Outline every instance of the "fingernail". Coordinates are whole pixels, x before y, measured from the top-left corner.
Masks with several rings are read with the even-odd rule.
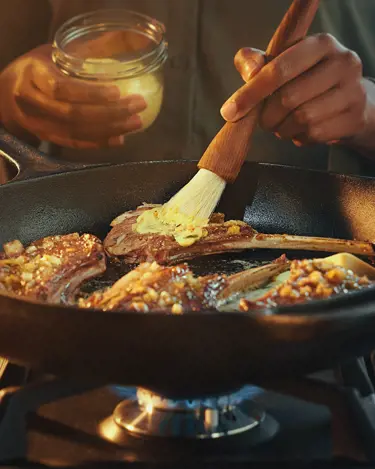
[[[124,144],[125,137],[123,136],[119,136],[117,137],[111,137],[108,141],[108,146],[112,147],[116,147]]]
[[[236,64],[237,69],[239,70],[243,79],[247,82],[251,80],[260,70],[264,64],[264,59],[260,52],[259,59],[257,56],[258,61],[254,58],[255,50],[250,48],[243,48],[241,51],[241,55],[240,59]]]
[[[222,106],[221,111],[220,111],[223,118],[228,121],[231,121],[235,119],[237,115],[238,110],[237,105],[234,101],[228,101]]]
[[[243,54],[243,55],[247,62],[244,65],[244,69],[242,74],[245,81],[249,81],[250,80],[259,72],[262,67],[262,66],[253,59],[253,52],[250,50],[245,50]]]
[[[339,143],[339,140],[331,140],[333,141],[329,141],[328,144],[329,145],[334,145]]]
[[[302,147],[304,145],[298,140],[294,139],[292,140],[294,144],[294,145],[298,147]]]
[[[244,69],[241,74],[241,75],[243,79],[246,83],[250,81],[257,72],[259,70],[256,70],[251,66],[247,64],[244,67]]]
[[[130,114],[136,114],[143,111],[147,108],[147,104],[144,98],[142,97],[138,97],[136,98],[135,98],[128,104],[127,109]]]
[[[274,135],[279,139],[281,139],[281,135],[277,132],[275,132]]]
[[[127,131],[132,131],[141,129],[143,126],[142,120],[140,116],[135,114],[136,115],[133,115],[126,120],[126,127]]]

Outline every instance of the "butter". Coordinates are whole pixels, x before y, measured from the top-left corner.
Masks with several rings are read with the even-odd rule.
[[[147,104],[147,108],[139,114],[142,121],[142,131],[151,126],[157,117],[160,111],[163,99],[163,86],[162,82],[159,78],[157,72],[154,72],[132,77],[120,78],[112,81],[120,90],[121,97],[124,97],[135,94],[143,96]],[[83,71],[94,75],[98,74],[102,75],[106,72],[108,65],[111,65],[111,73],[120,75],[128,70],[131,71],[133,65],[127,65],[116,60],[107,58],[92,59],[83,63]]]
[[[230,235],[239,235],[241,232],[240,226],[238,225],[233,225],[228,228],[227,233]]]
[[[188,247],[192,245],[203,237],[207,236],[207,231],[204,227],[208,224],[208,220],[197,220],[187,216],[176,210],[172,210],[161,207],[145,211],[137,218],[137,222],[133,226],[133,231],[142,234],[156,234],[172,236],[179,245],[183,247]]]

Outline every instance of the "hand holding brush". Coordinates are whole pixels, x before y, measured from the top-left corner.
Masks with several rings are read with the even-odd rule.
[[[164,205],[166,211],[184,216],[186,220],[190,220],[202,224],[206,223],[213,212],[219,201],[227,183],[233,182],[237,177],[247,155],[251,144],[251,138],[258,121],[259,114],[262,107],[262,102],[244,117],[236,122],[227,122],[213,140],[202,157],[198,165],[200,170],[192,180]],[[275,33],[267,49],[266,58],[268,62],[305,37],[314,18],[319,5],[319,0],[294,0]]]

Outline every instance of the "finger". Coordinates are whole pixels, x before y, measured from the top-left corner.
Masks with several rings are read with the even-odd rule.
[[[244,81],[247,82],[254,76],[258,73],[265,63],[265,53],[257,49],[249,48],[241,48],[236,54],[234,59],[234,63],[237,70],[240,74]]]
[[[115,137],[105,141],[99,142],[76,140],[69,138],[62,137],[61,135],[51,135],[41,139],[50,142],[62,147],[69,148],[85,150],[90,149],[99,149],[103,148],[116,147],[120,146],[124,144],[124,137]]]
[[[360,88],[357,94],[351,84],[350,85],[340,86],[333,88],[314,99],[304,104],[288,116],[275,130],[284,139],[294,138],[297,134],[302,133],[303,129],[307,130],[313,126],[318,124],[323,121],[326,121],[342,113],[358,103],[363,104],[365,97]],[[357,97],[360,93],[361,97]]]
[[[40,115],[49,116],[71,124],[79,125],[84,119],[94,125],[99,124],[106,125],[108,122],[120,120],[128,117],[133,114],[141,112],[146,109],[147,104],[142,96],[136,95],[132,95],[122,99],[120,102],[112,105],[74,104],[53,100],[30,85],[25,84],[22,90],[22,94],[18,93],[15,98],[17,102],[20,106],[28,105],[29,107],[34,108],[34,112]]]
[[[101,141],[115,138],[134,131],[142,129],[142,119],[137,115],[133,115],[122,121],[109,123],[104,127],[93,127],[90,125],[85,124],[78,127],[72,126],[67,127],[67,132],[73,139],[89,141]]]
[[[110,138],[108,141],[108,146],[113,147],[117,147],[123,145],[125,142],[125,137],[123,134],[122,136]]]
[[[20,125],[39,138],[50,141],[52,136],[58,136],[65,140],[81,140],[95,142],[100,142],[105,141],[113,137],[118,137],[128,133],[141,129],[143,125],[139,115],[133,115],[120,121],[108,121],[105,126],[93,125],[89,122],[83,121],[78,125],[72,125],[68,123],[63,123],[57,120],[46,119],[43,117],[38,117],[25,107],[21,107],[19,114]]]
[[[350,138],[363,130],[365,124],[363,120],[363,114],[359,113],[355,113],[352,109],[347,109],[339,115],[336,115],[318,123],[310,127],[302,140],[308,141],[310,143],[328,143]]]
[[[265,66],[245,85],[236,92],[224,105],[221,110],[222,116],[229,121],[235,121],[241,118],[262,101],[286,84],[316,65],[325,58],[335,53],[345,49],[332,36],[326,35],[318,35],[309,37],[289,48]]]
[[[268,100],[261,117],[260,122],[261,126],[265,129],[270,130],[276,129],[285,118],[291,113],[305,104],[319,96],[323,95],[330,90],[338,86],[345,80],[356,75],[360,76],[359,70],[354,66],[349,68],[343,55],[339,55],[334,59],[325,59],[304,74],[288,83],[280,89]],[[351,99],[350,95],[341,96],[343,103],[347,102]]]
[[[362,130],[364,126],[363,118],[360,114],[356,115],[350,108],[337,116],[337,115],[319,123],[312,127],[309,131],[309,139],[317,143],[324,143],[333,141],[346,139],[352,137]]]
[[[302,147],[315,144],[318,142],[315,142],[311,141],[306,133],[302,133],[300,134],[295,136],[292,140],[295,146],[300,147]],[[339,144],[341,140],[333,140],[329,141],[323,142],[323,144],[328,145],[332,145]]]
[[[51,61],[45,62],[41,60],[36,65],[31,68],[31,75],[32,81],[36,88],[51,99],[75,103],[94,103],[101,104],[115,102],[119,100],[121,95],[118,87],[114,85],[94,83],[63,75]]]

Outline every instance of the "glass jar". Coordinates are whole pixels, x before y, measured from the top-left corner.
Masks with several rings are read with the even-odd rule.
[[[58,68],[64,73],[80,79],[101,82],[113,82],[120,90],[122,98],[132,94],[138,94],[143,96],[147,103],[147,109],[140,113],[144,130],[154,122],[160,111],[162,103],[164,86],[163,67],[168,55],[168,46],[165,36],[165,28],[163,24],[154,19],[136,12],[121,9],[117,10],[102,10],[77,16],[62,25],[56,33],[53,45],[52,59]]]

